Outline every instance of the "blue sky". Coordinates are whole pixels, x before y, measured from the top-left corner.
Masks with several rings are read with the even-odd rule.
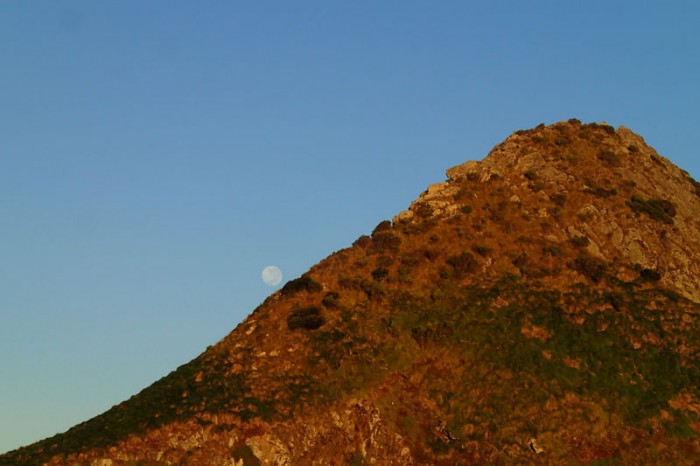
[[[273,290],[259,279],[263,266],[277,264],[289,280],[402,210],[430,184],[445,180],[444,169],[482,156],[513,131],[572,118],[629,126],[665,156],[700,180],[698,115],[700,71],[700,2],[590,1],[586,2],[426,1],[285,2],[189,1],[37,1],[0,3],[0,452],[49,436],[106,410],[192,358],[227,334]]]

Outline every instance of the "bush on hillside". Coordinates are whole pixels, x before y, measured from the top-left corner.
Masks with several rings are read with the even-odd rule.
[[[281,291],[282,295],[287,296],[293,295],[300,292],[305,291],[311,293],[318,292],[322,290],[322,286],[317,282],[307,275],[303,275],[296,279],[291,280],[285,284]]]
[[[299,328],[307,330],[314,330],[320,328],[326,321],[320,313],[320,308],[313,306],[304,308],[291,312],[287,319],[287,322],[289,330],[294,330]]]
[[[573,269],[588,278],[595,283],[600,282],[605,277],[606,269],[606,265],[590,257],[583,256],[578,258],[577,258],[572,262],[568,264],[569,268]]]
[[[674,224],[673,218],[676,216],[676,207],[672,202],[665,199],[651,199],[645,200],[640,196],[636,195],[631,197],[628,205],[634,212],[638,213],[643,212],[653,219],[661,221],[668,224]]]
[[[640,277],[644,280],[648,282],[655,282],[660,280],[661,279],[661,275],[658,271],[651,269],[645,268],[640,271]]]
[[[450,265],[457,276],[463,276],[472,273],[476,271],[478,266],[478,262],[472,254],[468,252],[464,252],[462,253],[451,257],[446,260],[447,264]]]

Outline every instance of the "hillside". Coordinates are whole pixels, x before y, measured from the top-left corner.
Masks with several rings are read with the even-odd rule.
[[[336,464],[340,465],[517,464],[696,464],[700,461],[700,184],[659,154],[629,129],[571,121],[515,132],[479,162],[469,162],[447,170],[447,181],[430,186],[408,209],[327,258],[271,296],[226,337],[193,360],[107,412],[54,437],[0,456],[0,465],[259,465]]]

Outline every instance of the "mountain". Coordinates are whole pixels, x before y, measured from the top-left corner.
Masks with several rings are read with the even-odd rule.
[[[406,210],[318,264],[274,293],[222,341],[128,400],[62,434],[0,456],[0,465],[285,465],[626,464],[698,464],[700,460],[700,184],[659,154],[629,129],[570,121],[515,132],[479,162],[472,161],[447,170],[447,181],[432,185]]]

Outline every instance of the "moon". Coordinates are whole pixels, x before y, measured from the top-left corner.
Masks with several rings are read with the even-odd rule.
[[[280,269],[273,265],[271,265],[264,268],[261,274],[262,280],[266,285],[271,286],[276,286],[282,281],[283,275]]]

